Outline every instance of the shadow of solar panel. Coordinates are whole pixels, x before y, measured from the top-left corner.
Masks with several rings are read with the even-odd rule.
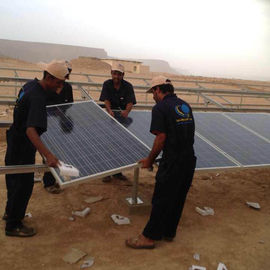
[[[137,166],[137,161],[145,157],[149,154],[149,149],[114,119],[102,110],[97,104],[92,101],[63,105],[51,106],[47,108],[48,120],[48,131],[42,135],[42,140],[49,149],[53,153],[62,161],[72,165],[79,169],[80,175],[78,179],[72,178],[71,182],[74,181],[89,179],[89,176],[98,175],[109,171],[113,171],[120,168],[133,167]],[[60,177],[60,183],[66,183],[64,179]]]
[[[238,122],[243,125],[256,132],[262,136],[270,140],[270,114],[262,113],[225,113],[225,114]]]
[[[199,137],[195,136],[195,142],[194,147],[197,158],[197,169],[208,169],[232,167],[237,167],[237,165],[230,160],[225,156]],[[115,116],[117,120],[121,123],[137,137],[141,140],[147,145],[151,148],[153,144],[155,137],[154,135],[150,133],[151,115],[151,111],[138,111],[134,110],[130,112],[129,117],[131,119],[125,119],[121,117],[119,112],[115,112]]]
[[[217,146],[244,166],[269,165],[270,161],[270,145],[268,142],[257,136],[250,131],[240,126],[234,122],[227,118],[221,113],[195,113],[196,131]]]

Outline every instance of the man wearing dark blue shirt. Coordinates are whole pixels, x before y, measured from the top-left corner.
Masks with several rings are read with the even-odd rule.
[[[196,164],[196,159],[193,148],[195,127],[192,110],[188,103],[177,97],[174,93],[174,88],[170,81],[163,76],[158,76],[152,79],[152,86],[147,92],[153,92],[153,97],[157,104],[152,108],[152,118],[150,130],[156,137],[151,151],[148,157],[140,161],[142,168],[151,168],[157,156],[163,151],[156,177],[156,181],[152,201],[152,209],[150,218],[142,233],[137,237],[126,240],[126,245],[132,248],[139,249],[143,248],[148,249],[155,248],[155,240],[163,240],[172,241],[176,234],[177,228],[182,212],[187,194],[191,185]]]
[[[46,105],[53,105],[66,103],[70,103],[74,101],[73,98],[72,86],[67,82],[65,81],[62,89],[59,89],[55,92],[48,92],[47,94],[46,101]],[[51,173],[52,172],[45,172],[43,178],[44,187],[48,192],[53,194],[57,194],[61,191],[59,186],[56,182],[55,179]],[[32,89],[38,89],[39,83],[39,81],[36,77],[35,79],[30,81],[23,85],[18,95],[18,99],[23,98],[21,97]],[[66,79],[69,79],[70,74],[72,71],[72,67],[70,62],[66,61],[65,62],[68,70],[68,74],[66,75]]]
[[[104,101],[106,110],[110,115],[114,117],[114,113],[113,110],[120,110],[121,117],[127,118],[129,113],[132,109],[133,105],[136,104],[136,100],[132,84],[124,80],[124,66],[120,64],[113,64],[111,72],[112,78],[104,82],[101,93],[100,97],[100,101]],[[128,180],[122,173],[117,173],[119,174],[112,175],[116,178],[122,180]],[[103,182],[110,182],[112,177],[108,176],[103,178]]]
[[[68,71],[64,62],[54,61],[47,65],[45,69],[43,79],[36,84],[33,88],[26,93],[21,94],[18,99],[14,111],[14,120],[12,125],[7,132],[7,147],[5,159],[5,165],[22,165],[35,163],[35,154],[37,149],[46,159],[47,166],[56,167],[59,161],[47,148],[42,142],[40,138],[41,134],[47,130],[47,121],[46,102],[48,96],[62,88]],[[7,197],[6,212],[4,217],[6,221],[6,225],[5,232],[7,236],[28,237],[35,235],[36,233],[35,229],[26,226],[22,223],[28,203],[32,193],[34,181],[34,173],[27,173],[23,174],[6,174]]]

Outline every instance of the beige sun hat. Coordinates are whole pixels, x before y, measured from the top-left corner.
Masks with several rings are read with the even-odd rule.
[[[38,64],[41,69],[48,72],[50,74],[58,79],[63,80],[65,80],[67,75],[69,74],[68,68],[66,62],[63,60],[54,60],[47,64],[43,62],[41,62]]]
[[[152,79],[151,84],[151,88],[146,91],[146,93],[150,93],[152,92],[154,87],[160,85],[167,84],[171,84],[170,80],[164,76],[160,75],[161,76],[157,76]]]
[[[125,71],[124,66],[122,64],[118,63],[113,63],[111,67],[111,70],[114,71],[120,71],[118,72],[124,73]]]

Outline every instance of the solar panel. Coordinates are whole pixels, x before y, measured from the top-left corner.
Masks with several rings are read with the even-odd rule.
[[[238,167],[238,165],[228,158],[214,147],[198,136],[196,134],[195,139],[194,147],[196,158],[197,156],[197,161],[196,168],[199,169],[208,169],[223,168]]]
[[[140,111],[132,110],[129,114],[128,118],[124,118],[121,116],[119,111],[114,111],[115,115],[115,118],[124,126],[138,138],[143,142],[150,148],[152,148],[155,137],[156,136],[151,133],[150,134],[151,115],[151,111]]]
[[[257,113],[225,113],[226,116],[228,116],[234,120],[259,134],[264,137],[270,140],[270,116],[269,114]]]
[[[195,142],[194,147],[197,158],[197,169],[223,168],[230,167],[236,167],[239,166],[232,161],[223,154],[219,152],[216,148],[205,141],[201,138],[195,135]],[[132,110],[129,114],[129,118],[125,119],[121,117],[119,111],[115,113],[116,119],[135,135],[151,148],[154,142],[155,136],[149,132],[150,128],[151,120],[151,111],[140,111]]]
[[[237,161],[242,165],[245,166],[266,165],[270,165],[270,144],[265,140],[259,137],[252,132],[246,129],[234,122],[227,118],[221,113],[195,113],[196,131],[203,136],[213,143]]]
[[[42,140],[52,153],[53,153],[63,162],[74,166],[79,169],[80,173],[79,179],[72,177],[71,181],[67,181],[60,176],[58,169],[52,171],[61,185],[66,186],[79,181],[87,180],[110,173],[118,172],[126,168],[137,167],[137,161],[149,155],[149,149],[113,118],[103,111],[97,104],[91,101],[77,103],[52,106],[47,107],[48,123],[48,131],[42,135]]]

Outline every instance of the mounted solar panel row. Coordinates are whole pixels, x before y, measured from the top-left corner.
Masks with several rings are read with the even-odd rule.
[[[194,115],[196,122],[196,131],[217,146],[223,151],[237,161],[243,166],[268,165],[270,162],[270,143],[266,140],[258,136],[251,131],[247,129],[228,118],[224,114],[220,113],[195,113]],[[269,123],[270,125],[270,118]]]
[[[116,119],[112,118],[93,101],[70,104],[57,105],[48,107],[48,131],[42,135],[42,140],[53,153],[61,160],[78,168],[80,172],[80,176],[69,181],[61,177],[58,170],[52,170],[61,185],[69,185],[74,183],[115,173],[128,168],[134,168],[138,166],[137,161],[147,156],[155,138],[150,132],[151,111],[132,111],[127,119],[122,118],[119,113],[115,112]],[[197,158],[197,169],[207,169],[263,165],[270,165],[270,147],[269,138],[270,116],[265,114],[201,113],[194,113],[196,125],[195,148]]]
[[[49,149],[53,153],[63,162],[75,166],[80,171],[80,175],[78,179],[73,178],[71,182],[68,182],[60,176],[58,169],[56,172],[59,178],[60,184],[68,185],[72,182],[89,179],[89,176],[93,177],[107,172],[111,172],[129,167],[133,167],[137,166],[137,161],[143,158],[149,154],[149,149],[132,134],[127,130],[113,118],[106,113],[93,101],[85,102],[64,105],[51,106],[47,108],[48,120],[48,131],[42,135],[42,140]]]
[[[194,113],[196,128],[195,144],[194,146],[197,159],[197,169],[208,169],[245,166],[268,165],[270,162],[270,143],[262,135],[270,136],[268,132],[270,125],[270,116],[267,114],[239,114],[229,113],[228,115],[223,113]],[[150,147],[153,145],[154,137],[149,131],[151,119],[151,112],[147,111],[133,111],[129,115],[130,120],[117,117],[119,121],[138,137],[142,140]],[[237,117],[238,121],[249,126],[245,128],[241,125],[233,121],[229,117]],[[255,129],[252,132],[251,128]]]

